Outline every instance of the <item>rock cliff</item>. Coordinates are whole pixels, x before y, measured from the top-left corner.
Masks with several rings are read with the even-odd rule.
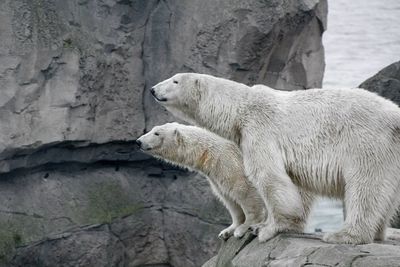
[[[320,86],[324,67],[324,54],[321,37],[326,25],[326,0],[274,1],[207,0],[197,1],[150,0],[146,1],[123,0],[5,0],[0,2],[0,266],[199,266],[217,252],[218,243],[216,235],[229,221],[226,213],[213,197],[205,180],[198,176],[160,163],[138,152],[133,141],[151,127],[174,119],[149,96],[149,87],[175,73],[184,71],[209,73],[249,84],[262,83],[287,90]]]

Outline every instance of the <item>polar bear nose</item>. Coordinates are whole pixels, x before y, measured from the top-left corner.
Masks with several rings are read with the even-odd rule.
[[[153,86],[150,90],[151,94],[155,97],[155,89]]]
[[[142,143],[138,138],[136,141],[136,143],[140,148],[142,144]]]

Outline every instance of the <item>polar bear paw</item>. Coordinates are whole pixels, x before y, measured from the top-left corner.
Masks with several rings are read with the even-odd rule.
[[[253,235],[258,235],[260,231],[260,229],[261,229],[267,226],[268,225],[264,222],[260,223],[259,223],[251,225],[249,227],[250,230]]]
[[[259,242],[265,242],[271,239],[277,235],[278,233],[278,232],[277,228],[272,225],[267,225],[262,228],[260,228],[258,234],[258,238]]]
[[[233,234],[235,230],[236,227],[233,227],[231,226],[223,230],[218,234],[218,238],[223,239],[221,240],[226,240],[230,238]]]
[[[341,231],[332,233],[327,233],[323,236],[322,240],[328,243],[345,244],[363,244],[372,242],[372,239],[371,241],[365,240],[363,238],[355,236],[350,234],[346,231]]]
[[[234,237],[239,238],[243,237],[248,230],[249,229],[249,225],[245,224],[243,224],[239,226],[235,229],[234,233]]]

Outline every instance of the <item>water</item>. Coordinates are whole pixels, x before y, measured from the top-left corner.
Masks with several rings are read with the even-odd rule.
[[[386,66],[396,61],[400,61],[400,0],[329,0],[328,29],[324,35],[323,40],[325,48],[326,61],[326,65],[324,81],[324,87],[356,87],[365,80],[373,75]]]
[[[323,88],[347,87],[356,87],[383,68],[400,59],[400,0],[329,0],[328,29],[325,33],[323,39],[325,49],[326,65]],[[328,232],[333,231],[341,227],[343,220],[342,206],[341,202],[324,199],[317,202],[313,209],[307,231],[311,232],[318,228]]]

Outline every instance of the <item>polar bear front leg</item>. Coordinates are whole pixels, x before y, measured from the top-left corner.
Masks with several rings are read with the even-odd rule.
[[[238,204],[221,190],[211,179],[208,179],[209,182],[212,190],[215,195],[224,205],[228,210],[230,214],[232,220],[232,224],[228,227],[220,232],[218,236],[221,239],[225,240],[232,236],[236,228],[240,225],[245,221],[245,215],[242,209],[239,204]]]
[[[389,224],[390,226],[390,220],[385,221],[379,225],[378,229],[375,234],[374,240],[377,241],[385,241],[386,239],[386,233],[388,226]]]
[[[304,207],[304,201],[297,186],[293,184],[290,178],[285,171],[284,166],[281,160],[274,157],[273,155],[280,155],[272,149],[263,150],[258,147],[251,147],[243,149],[244,162],[246,173],[251,181],[258,191],[264,201],[268,211],[268,219],[264,225],[259,225],[258,237],[260,242],[264,242],[272,238],[279,233],[284,232],[303,232],[309,208]]]
[[[231,235],[232,236],[237,228],[238,227],[244,223],[245,217],[244,213],[241,207],[236,203],[228,197],[221,195],[221,199],[225,206],[228,210],[232,219],[232,224],[227,228],[223,230],[219,233],[218,237],[224,240],[228,239]]]
[[[240,225],[236,228],[234,232],[234,237],[239,238],[243,237],[245,233],[249,230],[251,226],[258,224],[264,220],[260,217],[257,210],[253,209],[249,209],[242,205],[241,206],[245,215],[245,219],[244,223]],[[258,212],[262,212],[262,208],[261,210]]]
[[[297,187],[292,182],[290,178],[286,173],[282,172],[278,174],[271,172],[264,176],[255,179],[259,185],[259,191],[267,205],[268,211],[268,218],[266,224],[266,226],[259,229],[258,237],[260,242],[264,242],[269,240],[279,233],[291,232],[292,233],[302,233],[306,222],[308,208],[304,208],[304,201]]]
[[[234,235],[236,238],[240,238],[250,229],[252,229],[258,225],[261,225],[266,219],[267,215],[266,208],[262,199],[259,195],[257,189],[253,187],[248,190],[242,194],[239,193],[238,202],[243,210],[246,218],[244,223],[236,228]]]

